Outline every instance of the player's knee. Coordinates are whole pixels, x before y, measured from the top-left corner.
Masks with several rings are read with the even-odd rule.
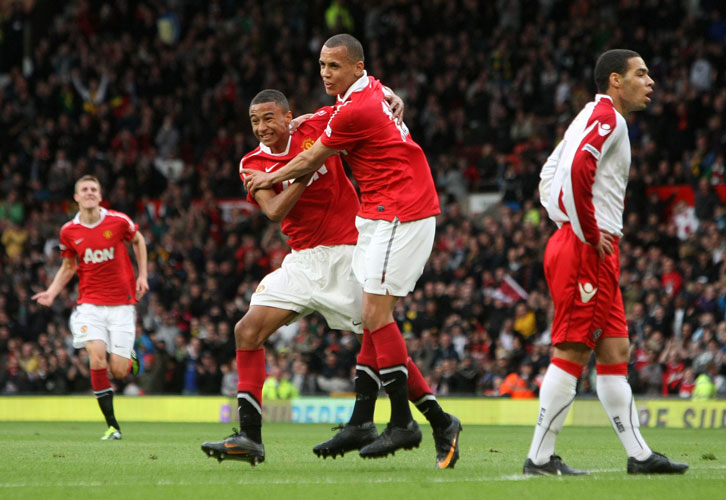
[[[392,322],[393,320],[393,311],[397,298],[391,295],[384,295],[364,294],[362,313],[361,317],[364,328],[372,332]]]
[[[630,345],[627,338],[611,338],[600,342],[595,350],[597,363],[604,364],[611,364],[628,363],[630,356]]]
[[[236,325],[234,330],[237,349],[251,350],[260,348],[264,342],[264,339],[260,337],[260,329],[254,320],[245,315]]]
[[[95,370],[108,368],[106,354],[104,351],[103,355],[95,353],[89,353],[89,362],[90,368]]]
[[[118,380],[124,379],[129,372],[130,368],[128,364],[119,365],[114,363],[110,368],[110,370],[112,377]]]

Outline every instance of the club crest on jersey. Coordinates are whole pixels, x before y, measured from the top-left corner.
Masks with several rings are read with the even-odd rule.
[[[302,141],[301,146],[301,150],[305,151],[309,149],[313,146],[314,142],[315,141],[311,138],[307,138]]]
[[[598,289],[588,282],[584,283],[578,283],[581,301],[584,303],[588,303],[594,296],[598,290]]]
[[[81,333],[86,333],[88,329],[87,325],[82,325],[80,329]]]
[[[260,284],[257,288],[254,293],[259,293],[263,292],[266,288],[264,284]]]
[[[107,239],[111,239],[113,236],[113,232],[110,230],[106,230],[103,232],[103,236]]]
[[[83,258],[84,263],[100,263],[109,261],[114,259],[114,247],[99,250],[95,250],[88,248],[85,252]]]

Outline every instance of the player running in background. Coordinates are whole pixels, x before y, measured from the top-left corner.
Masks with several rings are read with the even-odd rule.
[[[622,234],[622,216],[631,155],[626,119],[628,113],[644,109],[650,101],[654,83],[643,60],[637,53],[627,50],[610,50],[601,55],[595,67],[595,80],[599,93],[576,117],[566,131],[563,139],[544,164],[541,174],[540,198],[550,217],[560,227],[549,240],[544,259],[545,274],[555,307],[555,315],[552,327],[553,356],[540,389],[540,412],[533,439],[523,470],[525,474],[540,475],[585,474],[566,465],[554,452],[556,436],[562,428],[575,396],[577,382],[594,349],[596,358],[597,394],[628,455],[627,469],[628,473],[684,473],[689,465],[671,461],[663,455],[651,451],[639,431],[638,415],[626,376],[630,347],[619,280],[620,275],[618,241]]]
[[[335,155],[328,158],[320,169],[294,182],[283,182],[270,189],[261,189],[247,196],[249,200],[259,205],[270,219],[282,222],[282,230],[293,250],[284,260],[281,268],[266,276],[252,297],[250,309],[235,327],[239,381],[238,390],[238,410],[241,430],[221,442],[204,442],[201,449],[210,457],[248,461],[253,465],[264,461],[265,452],[261,437],[262,389],[265,377],[264,341],[278,328],[314,311],[321,312],[330,328],[351,330],[361,335],[362,292],[351,271],[351,264],[357,232],[353,222],[360,207],[356,192],[346,176],[339,156]],[[312,145],[322,132],[329,120],[332,108],[323,108],[306,120],[292,135],[289,128],[292,117],[287,99],[280,91],[264,90],[254,97],[250,106],[250,116],[253,132],[261,144],[242,159],[240,166],[246,169],[269,172],[281,168],[299,153]],[[322,456],[342,454],[370,443],[378,437],[371,413],[370,419],[344,433],[345,439],[333,450],[315,451]],[[444,414],[418,370],[414,365],[409,369],[416,374],[409,379],[410,393],[420,399],[419,406],[427,417]],[[376,401],[367,396],[356,399],[356,406]],[[378,381],[378,374],[369,370],[371,377]]]
[[[379,81],[365,74],[363,47],[354,37],[344,34],[334,36],[326,41],[320,52],[320,72],[327,94],[338,98],[323,134],[311,147],[297,156],[284,167],[271,172],[244,169],[246,188],[252,193],[315,171],[331,156],[343,152],[361,191],[361,208],[356,219],[359,234],[353,258],[353,270],[363,289],[363,340],[357,362],[355,386],[358,400],[350,421],[332,440],[315,448],[322,455],[334,455],[361,435],[372,420],[380,380],[391,400],[391,419],[386,429],[375,441],[360,448],[360,455],[366,458],[381,457],[400,449],[410,449],[419,445],[422,434],[411,414],[408,402],[409,359],[402,336],[393,318],[393,309],[396,301],[413,290],[431,252],[435,230],[435,216],[441,211],[429,165],[422,150],[411,138],[405,125],[394,118],[385,99],[386,91]],[[431,418],[437,450],[437,465],[441,468],[450,467],[458,456],[458,438],[461,426],[457,418],[440,411]]]
[[[149,290],[147,279],[147,251],[145,241],[137,226],[127,215],[101,207],[102,196],[100,182],[95,176],[85,175],[76,182],[74,200],[79,204],[79,212],[60,229],[60,246],[63,262],[47,290],[36,294],[31,298],[48,307],[77,271],[79,279],[79,296],[70,320],[74,349],[85,347],[89,355],[92,387],[108,427],[101,440],[118,440],[122,438],[121,429],[114,415],[113,392],[108,375],[108,367],[115,378],[122,379],[130,372],[138,374],[139,364],[133,349],[136,327],[135,303]],[[138,268],[138,277],[134,279],[134,270],[125,244],[128,240],[132,243]]]

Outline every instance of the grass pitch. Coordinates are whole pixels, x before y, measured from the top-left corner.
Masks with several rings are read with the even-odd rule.
[[[725,430],[671,429],[642,429],[650,445],[674,459],[690,463],[691,468],[684,476],[630,476],[625,472],[626,456],[611,428],[566,427],[558,438],[558,451],[569,465],[593,472],[587,477],[527,477],[520,474],[532,434],[530,427],[498,427],[466,425],[460,439],[461,458],[454,470],[434,470],[434,449],[430,429],[423,425],[424,439],[420,448],[383,459],[363,460],[354,451],[343,458],[321,460],[312,453],[312,446],[332,436],[329,425],[270,423],[262,427],[267,461],[253,468],[245,462],[227,461],[220,463],[203,455],[199,445],[205,440],[219,440],[232,432],[230,424],[123,423],[123,441],[99,442],[105,428],[102,423],[0,423],[0,498],[129,499],[233,498],[256,499],[393,499],[410,500],[427,499],[571,499],[723,499],[726,488],[726,434]]]

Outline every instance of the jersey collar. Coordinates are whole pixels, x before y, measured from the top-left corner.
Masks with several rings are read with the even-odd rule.
[[[595,98],[595,102],[599,102],[600,100],[605,99],[609,100],[612,103],[610,104],[614,104],[612,97],[606,94],[596,94]]]
[[[76,214],[73,220],[75,224],[78,224],[88,228],[94,228],[101,224],[105,218],[107,214],[107,210],[103,207],[99,207],[100,212],[100,216],[99,220],[95,223],[91,225],[87,225],[81,222],[80,215],[80,211]]]
[[[350,96],[353,92],[358,92],[364,90],[369,84],[368,76],[366,70],[364,70],[363,75],[356,81],[350,86],[342,98],[338,94],[338,102],[344,102],[348,100]]]
[[[261,143],[259,145],[261,151],[266,154],[274,156],[284,156],[288,154],[289,152],[291,143],[292,135],[290,135],[288,139],[288,142],[285,151],[281,153],[273,153],[270,148]]]

